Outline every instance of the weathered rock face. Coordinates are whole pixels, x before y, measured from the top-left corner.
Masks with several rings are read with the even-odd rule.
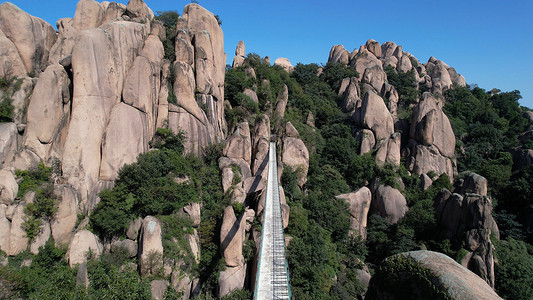
[[[404,72],[404,73],[409,71],[413,68],[411,60],[409,56],[407,55],[403,55],[399,60],[399,61],[397,65],[397,70],[400,72]]]
[[[25,202],[21,202],[15,206],[11,220],[11,226],[9,242],[9,250],[7,253],[8,255],[13,256],[18,254],[26,250],[29,240],[26,235],[26,233],[23,229],[23,224],[25,220],[26,216],[24,209],[26,204]]]
[[[394,86],[388,83],[384,83],[382,87],[381,94],[382,95],[384,99],[388,99],[388,108],[390,112],[393,116],[396,116],[398,107],[399,96]]]
[[[365,71],[368,67],[369,68],[375,67],[382,68],[382,63],[374,54],[370,52],[366,49],[362,49],[364,50],[359,51],[354,59],[349,63],[354,67],[355,67],[358,73],[363,75]]]
[[[243,65],[245,57],[245,45],[243,41],[239,41],[235,51],[235,56],[233,61],[232,68],[236,68]]]
[[[336,45],[331,48],[328,59],[328,62],[341,63],[347,65],[349,62],[349,57],[350,53],[345,49],[343,45]]]
[[[127,5],[126,10],[127,15],[134,19],[136,21],[140,21],[145,20],[150,21],[154,16],[154,15],[151,9],[147,6],[143,0],[130,0]]]
[[[221,239],[221,250],[227,266],[233,267],[242,266],[244,263],[244,258],[242,254],[243,237],[244,233],[243,232],[244,228],[241,227],[239,221],[235,215],[232,207],[228,206],[224,211],[223,222],[221,228],[220,241]]]
[[[441,234],[443,238],[448,238],[454,243],[464,243],[469,253],[468,258],[463,261],[464,265],[477,274],[491,286],[494,287],[494,266],[493,247],[490,237],[493,232],[498,238],[499,234],[497,226],[491,213],[492,209],[492,202],[490,198],[479,194],[466,193],[462,194],[452,193],[444,189],[436,198],[436,219],[441,228]],[[483,193],[487,191],[484,178],[471,172],[462,185],[455,190],[462,192],[467,192],[471,191]],[[475,182],[479,183],[477,185],[473,184]]]
[[[50,225],[53,237],[56,245],[64,245],[68,244],[73,234],[73,230],[76,224],[78,209],[78,198],[74,190],[68,186],[56,186],[55,193],[60,196],[61,201]]]
[[[148,216],[144,218],[141,229],[140,247],[139,251],[140,261],[139,259],[141,274],[150,274],[154,273],[163,266],[163,256],[162,233],[161,225],[158,219],[152,216]]]
[[[35,237],[33,241],[30,245],[30,252],[34,254],[38,254],[39,250],[39,248],[44,246],[49,239],[51,234],[50,223],[46,220],[44,220],[41,225],[41,232]]]
[[[150,284],[151,286],[151,294],[153,299],[156,300],[162,300],[165,298],[164,295],[169,283],[167,280],[152,280]]]
[[[394,131],[394,123],[392,117],[383,100],[380,96],[373,92],[367,92],[361,104],[361,107],[355,112],[354,116],[356,123],[365,128],[372,130],[377,141],[388,138]]]
[[[533,149],[512,148],[510,151],[513,158],[513,171],[519,170],[533,164]]]
[[[120,103],[112,109],[110,116],[110,120],[105,132],[102,143],[102,156],[99,177],[102,180],[115,180],[118,176],[118,170],[125,164],[129,164],[135,162],[139,154],[148,151],[148,126],[145,114],[131,106]]]
[[[350,209],[350,228],[353,230],[349,233],[359,235],[362,239],[366,239],[366,232],[367,218],[370,207],[372,196],[370,191],[367,187],[363,187],[354,192],[346,194],[335,196],[340,199],[344,199],[349,205]]]
[[[112,107],[120,101],[117,77],[112,75],[116,72],[113,44],[104,30],[90,29],[80,33],[73,51],[72,62],[74,77],[74,93],[72,109],[72,116],[65,144],[65,154],[63,158],[63,173],[68,177],[71,184],[80,190],[89,191],[95,184],[99,173],[100,145],[103,134],[108,121],[108,117]]]
[[[52,64],[41,75],[34,89],[27,111],[27,125],[24,137],[24,145],[40,157],[46,160],[49,156],[53,141],[60,141],[62,130],[68,123],[70,116],[70,81],[64,67],[58,64]]]
[[[401,144],[401,133],[394,133],[389,139],[383,140],[377,148],[376,157],[376,161],[377,165],[382,166],[386,164],[394,165],[399,167],[401,158],[400,152]]]
[[[379,59],[381,56],[382,55],[381,48],[380,44],[376,41],[372,39],[368,39],[365,45],[367,50],[371,52],[373,54]]]
[[[231,291],[240,289],[244,286],[244,282],[246,273],[246,265],[242,266],[228,267],[223,271],[220,272],[219,281],[219,294],[221,297],[226,295],[230,293]]]
[[[15,46],[26,69],[26,72],[32,74],[40,72],[45,66],[48,59],[50,49],[55,42],[57,38],[55,30],[51,25],[39,18],[31,16],[9,2],[5,2],[0,7],[0,20],[1,18],[0,28],[7,38],[12,41]]]
[[[386,42],[381,45],[381,59],[386,59],[390,57],[394,57],[394,54],[396,50],[397,46],[394,42],[390,41]]]
[[[344,97],[343,102],[341,108],[346,113],[353,114],[355,110],[361,106],[362,99],[361,101],[361,93],[358,81],[356,77],[347,78],[343,81],[343,85],[346,81],[347,85],[344,89]],[[343,86],[341,86],[341,90],[343,90]]]
[[[377,92],[381,91],[386,80],[386,74],[381,67],[381,66],[376,65],[369,68],[366,68],[363,75],[362,80],[362,82],[370,84]]]
[[[69,259],[69,263],[71,267],[77,264],[81,264],[87,261],[87,254],[90,250],[90,252],[97,257],[102,253],[103,249],[102,245],[94,234],[87,230],[82,230],[76,233],[70,244],[68,254]]]
[[[277,58],[274,62],[275,67],[276,65],[281,67],[286,71],[289,73],[290,73],[295,70],[293,66],[287,58],[279,57],[281,58]]]
[[[6,37],[4,33],[0,29],[0,77],[5,78],[10,78],[14,76],[21,77],[25,76],[27,72],[23,62],[20,56],[16,47],[11,40]]]
[[[253,172],[252,174],[255,176],[260,175],[265,179],[268,170],[267,166],[268,160],[268,155],[270,142],[270,120],[268,115],[261,115],[261,117],[257,119],[254,127],[253,140],[253,162],[251,167]]]
[[[9,252],[10,244],[10,238],[11,222],[6,218],[6,214],[7,206],[4,204],[0,204],[0,250],[1,250],[7,253]]]
[[[208,108],[206,113],[209,124],[203,124],[203,132],[208,131],[204,128],[211,125],[213,132],[208,142],[211,143],[224,137],[223,131],[226,126],[224,118],[224,108],[223,104],[224,94],[224,83],[226,55],[224,52],[223,35],[222,30],[213,14],[197,4],[192,3],[185,7],[183,13],[178,22],[178,33],[177,44],[182,43],[183,47],[176,46],[176,50],[181,49],[187,49],[187,53],[193,53],[194,57],[193,65],[188,61],[182,60],[191,67],[194,67],[194,83],[192,91],[196,90],[198,94],[195,100]],[[181,127],[190,139],[196,139],[195,131],[189,131],[193,128],[186,126]],[[183,115],[178,117],[183,120],[181,124],[191,123],[192,120],[187,120],[188,116]],[[200,154],[202,151],[195,151],[185,148],[190,152]],[[177,51],[176,56],[181,57],[183,51]],[[205,120],[200,119],[202,123]]]
[[[238,125],[233,135],[229,136],[223,150],[223,155],[230,158],[237,159],[242,159],[246,161],[250,166],[251,162],[251,139],[249,126],[247,122],[243,122]]]
[[[59,33],[58,38],[50,50],[49,61],[52,64],[61,62],[73,53],[72,52],[78,32],[74,27],[74,20],[71,18],[62,18],[64,19],[59,19],[56,23]]]
[[[422,250],[403,253],[388,258],[384,261],[382,266],[371,279],[369,289],[366,295],[365,299],[429,299],[433,297],[435,292],[434,288],[442,292],[448,297],[452,299],[501,299],[488,284],[473,273],[445,255],[440,253]],[[411,274],[408,269],[404,269],[398,274],[399,268],[395,267],[399,261],[407,261],[411,264],[417,265],[431,273],[432,277],[424,284],[414,279],[415,274]],[[394,270],[398,273],[391,274],[386,270]],[[432,285],[425,285],[430,282]]]
[[[292,168],[296,172],[298,183],[301,187],[304,185],[307,179],[307,174],[309,167],[309,152],[303,141],[296,137],[292,137],[287,135],[283,138],[282,157],[282,162]]]
[[[380,216],[388,221],[392,224],[396,224],[395,223],[404,216],[408,209],[406,200],[399,190],[389,186],[381,185],[375,190],[374,195],[375,206]]]
[[[284,117],[285,110],[288,102],[288,88],[285,84],[284,89],[284,91],[280,94],[277,96],[276,103],[276,112],[279,116]]]
[[[436,172],[438,175],[445,173],[453,180],[455,172],[456,174],[454,153],[455,147],[455,138],[451,124],[434,97],[428,93],[424,93],[423,100],[414,108],[410,132],[411,140],[408,145],[411,155],[408,159],[407,163],[410,170],[418,175],[432,171]]]
[[[483,196],[487,196],[488,190],[488,182],[486,178],[482,176],[472,172],[468,172],[465,176],[459,187],[453,192],[461,194],[471,193],[476,194]]]
[[[11,205],[18,193],[19,187],[12,172],[7,170],[3,169],[0,172],[0,204]]]
[[[74,22],[73,27],[79,30],[83,30],[91,28],[95,28],[99,27],[102,23],[104,16],[105,11],[101,4],[93,0],[80,0],[76,7],[76,12],[74,16]]]
[[[443,155],[449,158],[454,157],[455,143],[455,138],[451,124],[434,97],[428,93],[423,94],[423,100],[417,105],[413,113],[412,123],[410,131],[410,137],[414,139],[418,142],[425,145],[435,145]]]

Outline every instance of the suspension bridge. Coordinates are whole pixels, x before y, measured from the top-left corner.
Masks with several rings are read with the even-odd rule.
[[[264,218],[262,228],[262,235],[259,260],[257,270],[256,282],[254,296],[254,300],[281,299],[291,299],[291,291],[289,281],[289,274],[285,251],[285,241],[281,208],[277,164],[276,143],[271,141],[270,143],[266,199],[263,212]]]

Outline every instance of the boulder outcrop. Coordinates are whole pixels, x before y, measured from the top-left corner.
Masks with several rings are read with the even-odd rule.
[[[251,163],[251,137],[248,122],[243,122],[238,124],[236,129],[232,136],[227,138],[223,151],[223,155],[230,158],[235,159],[243,159],[249,166]]]
[[[342,199],[346,201],[349,205],[350,213],[350,227],[351,229],[350,234],[355,234],[361,236],[362,239],[366,239],[366,232],[367,218],[371,203],[372,198],[371,191],[366,187],[362,187],[356,191],[349,193],[336,196],[336,198]]]
[[[423,98],[414,109],[412,119],[409,135],[411,139],[408,145],[410,152],[410,156],[407,161],[408,169],[418,175],[433,171],[439,174],[446,173],[452,180],[456,172],[455,165],[455,137],[450,122],[435,98],[430,93],[424,93]]]
[[[141,234],[139,248],[139,261],[140,269],[142,274],[155,274],[159,269],[163,267],[163,256],[162,233],[161,223],[158,219],[152,216],[148,216],[144,218],[141,229]]]
[[[232,67],[232,68],[236,68],[243,65],[245,58],[245,45],[243,41],[239,41],[235,51],[235,56],[233,60]]]
[[[492,215],[492,202],[490,198],[484,195],[471,193],[470,192],[486,193],[486,187],[484,178],[474,173],[470,173],[464,181],[462,185],[456,188],[456,192],[460,192],[463,194],[453,193],[446,190],[441,191],[435,200],[436,214],[436,220],[441,229],[440,233],[443,238],[451,239],[452,243],[460,244],[464,243],[466,249],[468,253],[462,263],[488,283],[492,287],[494,287],[494,258],[493,251],[494,247],[490,238],[492,233],[499,238],[499,231]]]
[[[501,299],[488,284],[473,273],[456,262],[444,254],[425,250],[402,253],[388,258],[383,263],[380,268],[372,278],[370,282],[369,290],[366,295],[365,299],[428,299],[436,297],[437,293],[443,293],[447,298],[454,299]],[[422,281],[418,279],[420,275],[412,272],[418,269],[429,271],[430,277]],[[414,266],[411,270],[408,266]],[[390,272],[394,269],[394,273]]]
[[[303,141],[297,137],[293,137],[285,135],[283,139],[282,152],[281,159],[283,163],[291,167],[296,173],[297,178],[299,186],[302,187],[305,183],[307,179],[307,174],[309,167],[309,152]]]
[[[87,261],[89,252],[96,257],[100,256],[103,250],[103,246],[98,239],[94,234],[87,230],[81,230],[75,234],[70,244],[68,253],[69,263],[71,267],[77,264],[81,264]]]
[[[400,191],[392,187],[385,185],[381,185],[374,191],[373,195],[375,204],[375,208],[380,215],[382,217],[392,224],[397,223],[405,214],[408,210],[407,203],[405,198]]]
[[[360,108],[355,112],[354,116],[355,122],[364,128],[371,129],[377,141],[388,138],[394,131],[394,123],[392,117],[383,100],[380,96],[373,92],[367,92],[364,97]]]
[[[293,66],[287,58],[280,57],[275,60],[274,63],[275,66],[279,66],[285,70],[286,72],[290,73],[295,70]]]
[[[40,73],[45,67],[48,60],[49,52],[57,38],[56,32],[52,26],[43,20],[39,18],[31,16],[13,4],[6,2],[0,5],[0,18],[2,21],[0,24],[0,29],[8,39],[12,41],[16,48],[25,67],[27,73],[34,74]]]
[[[349,57],[350,53],[345,49],[343,45],[336,45],[331,48],[328,59],[328,63],[332,62],[335,63],[341,63],[345,65],[349,64]]]

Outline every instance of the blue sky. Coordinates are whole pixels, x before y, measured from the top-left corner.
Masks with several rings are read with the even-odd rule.
[[[225,40],[225,47],[229,63],[233,60],[235,47],[240,39],[246,43],[246,52],[254,52],[262,56],[269,56],[272,62],[278,57],[286,57],[293,63],[326,63],[331,46],[342,43],[350,52],[371,38],[381,43],[392,41],[403,46],[403,50],[411,53],[424,63],[432,56],[444,61],[464,76],[469,84],[475,84],[487,90],[498,88],[504,91],[520,90],[523,97],[520,104],[533,108],[533,0],[467,0],[433,1],[423,0],[401,1],[394,0],[368,1],[351,0],[311,1],[296,0],[290,1],[271,1],[241,0],[237,1],[199,0],[199,4],[221,17]],[[13,3],[32,15],[40,17],[55,26],[55,20],[64,17],[73,17],[77,1],[52,0],[12,0]],[[181,14],[183,7],[191,1],[144,0],[153,11],[176,10]],[[117,1],[126,4],[127,0]]]

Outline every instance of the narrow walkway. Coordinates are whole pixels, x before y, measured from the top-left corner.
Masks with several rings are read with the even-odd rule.
[[[289,283],[289,277],[287,263],[285,257],[285,243],[281,210],[277,166],[276,143],[271,141],[270,145],[266,199],[263,213],[264,217],[262,228],[262,236],[257,278],[256,287],[254,295],[254,300],[286,299],[290,299],[291,295]]]

